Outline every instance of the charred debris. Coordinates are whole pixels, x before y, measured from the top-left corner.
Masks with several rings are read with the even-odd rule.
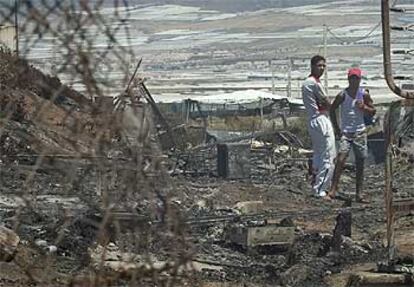
[[[352,204],[351,173],[343,181],[345,200],[327,203],[311,197],[308,192],[308,161],[311,153],[297,114],[285,105],[275,105],[268,114],[259,112],[257,120],[244,124],[245,117],[212,115],[208,118],[200,111],[193,113],[172,113],[156,103],[142,80],[134,75],[124,93],[115,100],[99,99],[93,102],[9,53],[1,53],[0,64],[1,153],[0,158],[0,283],[9,286],[140,286],[362,286],[374,280],[412,285],[413,267],[412,238],[413,216],[406,199],[414,196],[412,159],[405,149],[396,148],[394,197],[401,202],[395,222],[395,237],[402,250],[394,257],[393,270],[385,275],[368,273],[387,262],[385,238],[385,216],[383,195],[384,175],[380,163],[373,158],[367,177],[366,188],[371,200],[369,205]],[[239,122],[249,127],[231,131],[214,129],[214,120]],[[412,124],[406,116],[399,135],[405,148],[412,139]],[[269,125],[267,118],[274,118],[278,118]],[[201,107],[192,102],[195,111]]]

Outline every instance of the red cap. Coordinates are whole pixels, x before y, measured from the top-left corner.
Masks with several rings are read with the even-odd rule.
[[[356,77],[360,78],[362,77],[362,70],[359,68],[352,68],[348,70],[348,77],[354,76],[358,76]]]

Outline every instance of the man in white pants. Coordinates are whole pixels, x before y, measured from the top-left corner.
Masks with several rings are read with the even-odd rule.
[[[314,195],[320,197],[328,199],[327,192],[330,184],[334,169],[334,160],[336,155],[334,131],[329,116],[330,103],[320,79],[324,72],[326,67],[326,60],[321,56],[317,55],[311,58],[311,74],[305,81],[302,86],[302,95],[308,118],[308,129],[312,142],[313,153],[312,166],[313,177],[312,188]]]

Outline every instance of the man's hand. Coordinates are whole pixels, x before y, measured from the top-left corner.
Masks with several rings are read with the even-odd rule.
[[[365,110],[365,105],[363,101],[361,100],[357,100],[356,103],[357,108],[358,108],[363,111]]]
[[[334,132],[336,141],[337,140],[340,140],[342,136],[342,131],[341,133],[340,129],[336,129]]]
[[[364,113],[369,115],[372,116],[376,114],[376,110],[373,104],[373,101],[370,95],[369,90],[365,90],[364,99],[364,107],[363,109]]]

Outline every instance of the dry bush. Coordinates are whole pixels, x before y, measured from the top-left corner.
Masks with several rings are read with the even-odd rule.
[[[19,57],[8,51],[0,52],[0,136],[2,145],[0,168],[1,193],[8,201],[0,203],[0,221],[13,230],[23,239],[14,262],[0,266],[0,281],[14,282],[15,286],[32,284],[52,286],[60,285],[77,286],[108,286],[121,283],[132,286],[167,286],[180,285],[192,254],[180,216],[179,208],[170,203],[170,195],[174,190],[165,169],[158,143],[155,139],[152,112],[143,98],[137,104],[130,98],[126,100],[125,108],[114,111],[113,104],[100,105],[111,95],[126,88],[138,57],[130,44],[127,2],[114,0],[110,11],[103,1],[71,1],[22,0],[17,8],[12,1],[0,2],[0,24],[9,25],[18,15],[20,36]],[[40,45],[53,46],[56,53],[50,58],[32,60]],[[7,279],[9,266],[18,269],[15,279]],[[76,83],[84,89],[82,94],[68,87]],[[111,78],[108,71],[117,71],[123,77]],[[115,257],[119,260],[117,268],[111,265]],[[49,75],[34,66],[48,68]],[[65,76],[65,85],[55,75]],[[126,42],[117,41],[121,34]]]

